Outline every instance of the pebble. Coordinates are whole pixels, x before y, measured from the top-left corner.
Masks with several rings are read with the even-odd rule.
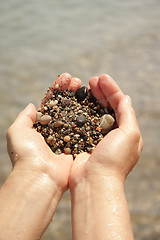
[[[48,124],[51,120],[51,116],[47,115],[44,115],[40,118],[39,122],[43,125],[44,125]]]
[[[64,153],[66,154],[70,154],[71,153],[71,149],[69,148],[64,148]]]
[[[41,112],[37,112],[37,121],[39,121],[43,115]]]
[[[101,127],[103,131],[108,131],[113,125],[115,121],[115,119],[109,114],[105,114],[101,117],[100,122],[100,127]]]
[[[65,124],[61,121],[59,120],[55,122],[54,123],[54,127],[58,128],[59,127],[63,126]]]
[[[58,101],[56,100],[52,101],[54,100],[50,101],[48,105],[49,107],[53,107],[57,105],[58,103]]]
[[[42,108],[46,111],[49,109],[47,108],[49,107],[45,106]]]
[[[82,101],[86,98],[87,92],[87,87],[84,86],[80,88],[76,91],[75,96],[77,99],[78,100]]]
[[[91,136],[89,139],[89,144],[92,145],[93,143],[93,138]]]
[[[74,137],[76,139],[78,139],[80,136],[80,134],[75,134]]]
[[[61,150],[59,149],[58,149],[54,152],[59,155],[60,153],[61,155]]]
[[[55,87],[55,89],[59,89],[59,84],[56,84]]]
[[[75,97],[75,93],[68,90],[62,91],[57,84],[57,89],[53,89],[52,95],[45,104],[46,108],[42,105],[41,111],[38,111],[37,116],[37,120],[34,124],[34,128],[39,132],[40,132],[53,152],[57,154],[65,153],[66,154],[72,154],[74,158],[82,152],[87,152],[91,153],[96,146],[110,130],[111,130],[115,120],[113,109],[108,107],[104,109],[93,96],[89,90],[88,92],[86,87],[83,87],[78,90]]]
[[[69,142],[71,138],[69,137],[71,136],[66,136],[62,139],[66,142]]]
[[[53,139],[53,136],[50,135],[47,139],[50,143]]]
[[[85,124],[87,119],[86,118],[84,115],[79,115],[76,119],[77,124],[80,128],[81,127]]]
[[[69,99],[65,98],[63,98],[62,101],[62,106],[65,107],[67,105],[69,105],[70,101]]]

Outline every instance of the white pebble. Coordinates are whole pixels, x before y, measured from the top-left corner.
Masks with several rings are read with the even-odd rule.
[[[48,106],[51,107],[56,106],[58,103],[58,101],[56,100],[53,101],[53,100],[49,102]]]
[[[106,131],[110,129],[113,125],[115,121],[115,120],[110,114],[106,114],[102,116],[100,120],[100,126],[102,129],[102,130]]]

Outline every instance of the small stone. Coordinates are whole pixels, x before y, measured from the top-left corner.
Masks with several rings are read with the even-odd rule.
[[[91,136],[89,139],[89,144],[92,145],[93,143],[93,138]]]
[[[58,148],[55,152],[55,154],[59,154],[57,155],[61,154],[61,150],[59,149]]]
[[[86,122],[86,117],[83,115],[81,115],[76,118],[76,122],[79,127],[82,127]]]
[[[47,139],[48,142],[51,142],[53,140],[53,136],[49,135],[49,137]]]
[[[67,98],[63,98],[62,101],[62,106],[65,107],[67,105],[69,105],[70,101],[71,100]]]
[[[92,148],[88,147],[87,150],[90,154],[92,152]]]
[[[80,136],[80,134],[75,134],[74,137],[76,139],[78,139]]]
[[[66,136],[62,139],[66,142],[69,142],[71,138],[69,137],[71,136]]]
[[[47,115],[44,115],[40,118],[39,122],[43,125],[44,125],[48,124],[51,120],[51,116]]]
[[[49,107],[45,106],[42,108],[46,111],[49,109],[47,108]]]
[[[57,105],[58,103],[58,101],[56,100],[52,101],[54,100],[50,101],[48,105],[49,107],[53,107]]]
[[[87,92],[87,87],[84,86],[80,88],[76,91],[75,96],[78,100],[82,101],[86,98]]]
[[[54,127],[58,128],[59,127],[63,126],[65,124],[61,121],[59,120],[54,123]]]
[[[103,132],[106,131],[108,131],[113,125],[115,121],[115,120],[110,114],[106,114],[102,116],[100,120],[100,127],[102,128]]]
[[[39,121],[43,115],[41,112],[37,112],[37,121]]]
[[[86,131],[89,131],[90,129],[90,127],[88,125],[86,128]]]
[[[59,84],[56,84],[55,87],[55,89],[59,89]]]
[[[71,149],[68,147],[66,148],[64,148],[64,153],[66,154],[70,154],[71,153]]]

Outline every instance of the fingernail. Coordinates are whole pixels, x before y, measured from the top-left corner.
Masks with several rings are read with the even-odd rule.
[[[112,81],[112,79],[110,75],[106,74],[105,74],[108,79],[108,81]]]
[[[130,97],[131,96],[126,95],[126,96],[125,100],[127,104],[132,105],[132,101]]]

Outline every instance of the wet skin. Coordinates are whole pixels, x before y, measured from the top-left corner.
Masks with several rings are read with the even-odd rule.
[[[13,166],[13,170],[0,190],[0,228],[1,238],[7,240],[9,239],[16,240],[19,233],[19,239],[28,240],[40,239],[50,222],[53,216],[60,199],[69,186],[71,194],[72,210],[72,218],[73,240],[79,240],[102,239],[106,240],[115,239],[132,240],[133,236],[124,191],[124,183],[127,176],[137,162],[143,146],[143,143],[130,98],[124,95],[120,89],[110,76],[103,74],[98,77],[91,78],[89,82],[89,87],[96,98],[106,107],[109,102],[115,113],[118,127],[105,136],[101,142],[96,147],[92,154],[84,153],[78,155],[74,162],[72,156],[63,154],[59,155],[54,154],[47,145],[41,135],[32,128],[36,118],[36,109],[33,104],[29,104],[19,115],[16,120],[8,130],[7,137],[8,152],[10,156]],[[76,91],[81,85],[81,81],[76,78],[72,78],[70,74],[64,73],[58,77],[51,87],[51,89],[43,100],[42,105],[52,95],[53,89],[59,87],[63,90],[68,88],[72,91]]]

